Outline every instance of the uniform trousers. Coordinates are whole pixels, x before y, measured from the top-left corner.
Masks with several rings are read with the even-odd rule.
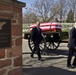
[[[31,56],[33,56],[35,52],[36,52],[38,56],[38,60],[42,59],[41,58],[41,55],[39,46],[39,42],[35,41],[34,44],[34,49],[31,54]]]
[[[74,54],[75,52],[75,55],[72,65],[75,65],[76,67],[76,49],[73,49],[69,48],[69,52],[67,62],[67,66],[70,66],[71,65],[71,61]]]

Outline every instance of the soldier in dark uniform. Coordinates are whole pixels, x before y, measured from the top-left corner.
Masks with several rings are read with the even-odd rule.
[[[37,26],[36,26],[32,29],[31,36],[31,40],[33,41],[34,45],[34,49],[31,54],[31,57],[33,57],[36,50],[38,56],[38,60],[42,60],[41,57],[39,45],[43,38],[41,32],[42,32],[40,27],[39,26],[40,26],[40,22],[38,20],[37,25]]]
[[[74,27],[72,27],[72,29],[70,31],[70,36],[68,44],[69,52],[67,62],[67,67],[71,68],[75,68],[76,66],[76,24],[75,22]],[[75,57],[73,63],[71,64],[72,57],[75,52]]]

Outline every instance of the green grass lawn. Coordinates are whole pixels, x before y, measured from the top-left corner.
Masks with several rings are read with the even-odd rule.
[[[70,32],[70,29],[64,29],[66,30],[61,30],[64,32]]]

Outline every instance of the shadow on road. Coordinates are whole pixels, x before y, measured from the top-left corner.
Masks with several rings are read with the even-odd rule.
[[[43,50],[45,51],[41,54],[46,55],[55,55],[53,56],[58,55],[68,55],[68,50],[60,49],[58,49],[53,51],[51,50]]]
[[[25,75],[76,75],[76,72],[74,72],[63,69],[51,66],[47,67],[43,67],[31,68],[23,68],[23,73],[24,71]]]
[[[46,60],[42,62],[37,60],[37,56],[32,59],[29,57],[30,52],[28,53],[26,53],[22,54],[26,57],[23,58],[24,62],[23,65],[23,69],[24,75],[76,75],[76,68],[73,70],[72,68],[71,70],[66,67],[67,58],[68,52],[67,48],[66,50],[62,49],[58,49],[53,51],[49,50],[45,50],[42,55],[42,58]],[[25,56],[28,55],[27,57]]]
[[[46,50],[43,51],[42,55],[68,55],[68,50],[58,49],[53,51],[51,50],[46,49]],[[22,54],[30,54],[32,52],[25,52]]]

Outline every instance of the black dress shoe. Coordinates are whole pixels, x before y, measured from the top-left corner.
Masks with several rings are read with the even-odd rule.
[[[30,55],[31,58],[34,58],[33,55]]]
[[[40,61],[45,61],[42,59],[37,59]]]
[[[75,67],[76,69],[76,65],[72,65]]]
[[[73,69],[76,67],[72,65],[68,65],[67,67]]]

